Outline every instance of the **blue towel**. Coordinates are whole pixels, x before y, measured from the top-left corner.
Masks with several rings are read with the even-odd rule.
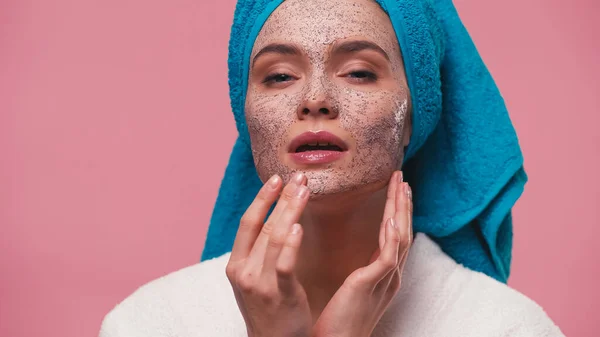
[[[512,226],[511,209],[522,193],[527,177],[523,168],[523,159],[516,134],[501,95],[461,21],[451,0],[376,0],[389,16],[396,33],[403,56],[411,95],[413,129],[403,168],[405,178],[414,190],[414,231],[428,234],[451,257],[468,268],[482,272],[502,282],[506,282],[510,271],[512,243]],[[231,250],[240,219],[261,186],[251,153],[249,137],[244,115],[244,107],[250,56],[254,42],[263,24],[282,0],[239,0],[236,7],[229,48],[229,79],[231,103],[239,135],[232,152],[219,193],[210,224],[203,253],[202,260],[219,256]]]

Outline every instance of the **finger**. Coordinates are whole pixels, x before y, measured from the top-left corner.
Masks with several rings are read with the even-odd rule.
[[[407,215],[408,233],[407,242],[403,250],[402,247],[398,250],[400,255],[400,260],[397,268],[395,268],[391,278],[389,280],[386,290],[389,295],[393,297],[400,288],[401,283],[402,279],[402,274],[404,270],[412,242],[413,238],[412,219],[413,210],[412,201],[412,191],[409,184],[405,185],[406,190],[408,209]],[[400,247],[402,244],[402,236],[400,239]]]
[[[409,184],[405,184],[405,193],[407,198],[406,203],[408,208],[406,218],[407,219],[406,236],[404,244],[405,245],[404,249],[400,248],[401,256],[399,268],[401,274],[406,262],[410,248],[414,239],[413,230],[413,214],[412,191]],[[401,245],[403,240],[401,231]]]
[[[286,186],[290,186],[289,190],[284,189],[280,198],[277,202],[276,206],[273,211],[269,217],[269,219],[277,220],[283,212],[289,201],[292,197],[294,192],[297,187],[302,185],[306,185],[307,180],[305,175],[301,172],[296,172],[292,177]]]
[[[401,245],[400,250],[400,254],[403,254],[409,247],[412,242],[412,209],[411,192],[408,183],[402,182],[396,193],[396,213],[394,218],[398,226],[397,226],[399,233]]]
[[[399,246],[398,253],[399,255],[398,266],[394,269],[401,275],[407,259],[409,249],[412,243],[413,236],[412,235],[412,193],[409,184],[404,182],[399,187],[397,193],[397,199],[395,219],[397,219],[397,227],[399,238]],[[393,285],[393,277],[388,279],[386,289]]]
[[[388,287],[395,271],[397,271],[397,268],[393,268],[388,272],[376,286],[375,288],[375,292],[379,293],[377,292],[385,291]],[[384,227],[385,231],[385,236],[390,235],[390,231],[395,230],[395,229],[390,226],[386,226]]]
[[[288,295],[293,295],[296,286],[295,269],[303,236],[303,231],[301,225],[296,222],[286,238],[285,244],[281,251],[276,263],[276,267],[278,286],[282,293]]]
[[[278,219],[285,209],[289,200],[293,199],[294,192],[299,185],[303,184],[305,178],[302,173],[297,173],[288,183],[283,190],[275,208],[263,226],[249,254],[249,258],[250,262],[256,265],[262,264],[264,260],[264,256],[267,246],[268,241],[276,224]]]
[[[264,220],[267,214],[269,209],[278,196],[282,181],[279,176],[273,175],[260,190],[255,198],[242,217],[239,226],[233,246],[230,261],[236,261],[247,257],[250,252],[261,229]]]
[[[412,218],[410,208],[411,210],[411,201],[409,198],[409,193],[410,187],[408,187],[408,183],[404,182],[398,186],[398,188],[396,191],[396,214],[394,214],[394,219],[398,225],[398,229],[400,233],[401,246],[400,249],[403,253],[405,249],[411,243],[412,239],[411,234],[412,230],[411,225]]]
[[[392,176],[388,185],[387,196],[383,217],[383,221],[386,221],[395,214],[395,210],[396,190],[399,185],[403,180],[403,176],[401,171],[395,171]]]
[[[275,270],[276,263],[284,244],[286,240],[286,237],[293,225],[295,223],[299,220],[308,200],[309,192],[308,188],[303,185],[297,188],[292,199],[288,203],[286,208],[279,218],[268,241],[263,267],[263,273],[270,276]]]
[[[356,286],[361,287],[365,287],[373,290],[381,280],[392,270],[397,267],[398,261],[399,238],[395,222],[391,217],[386,223],[386,241],[379,258],[369,265],[358,270],[356,274],[351,275],[355,278],[350,281]]]
[[[395,212],[395,203],[397,186],[403,179],[401,171],[395,171],[392,176],[388,185],[387,196],[384,210],[383,217],[381,224],[379,236],[379,248],[382,249],[384,245],[385,241],[385,224],[388,219],[394,216]]]
[[[400,290],[401,286],[401,280],[402,276],[401,272],[397,269],[395,269],[391,275],[390,281],[388,287],[384,290],[386,290],[382,297],[382,302],[387,303],[392,300],[392,299],[397,293]]]
[[[397,197],[400,203],[395,216],[398,220],[397,224],[398,234],[400,239],[398,253],[399,255],[398,266],[383,279],[377,287],[376,291],[387,290],[391,289],[395,286],[397,275],[401,276],[405,264],[407,259],[408,253],[412,240],[412,194],[409,184],[404,182],[400,185]]]
[[[400,247],[399,243],[400,239],[398,231],[398,224],[396,221],[390,220],[389,224],[386,227],[386,243],[379,259],[375,261],[375,265],[379,267],[381,276],[379,277],[378,281],[380,281],[393,272],[397,268],[400,256],[398,252]],[[391,244],[386,244],[389,242]]]
[[[398,268],[396,267],[387,273],[381,281],[377,284],[375,288],[374,293],[378,294],[382,294],[387,292],[389,290],[392,280],[394,277],[394,275],[398,273]]]

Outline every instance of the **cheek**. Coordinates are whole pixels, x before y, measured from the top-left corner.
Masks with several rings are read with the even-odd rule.
[[[282,94],[272,95],[267,95],[254,91],[250,91],[247,97],[245,109],[247,123],[255,165],[259,174],[260,178],[264,180],[273,174],[278,172],[280,164],[279,153],[284,150],[287,133],[291,126],[296,120],[296,111],[298,104],[299,95]]]
[[[390,91],[362,92],[347,89],[344,93],[340,106],[340,122],[342,127],[352,134],[357,146],[357,155],[361,158],[369,157],[378,158],[375,162],[381,162],[381,165],[399,167],[402,158],[402,134],[406,117],[408,104],[406,91],[400,89],[396,92]]]

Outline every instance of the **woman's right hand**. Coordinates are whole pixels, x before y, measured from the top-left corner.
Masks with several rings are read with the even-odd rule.
[[[294,272],[302,237],[302,228],[297,222],[308,200],[309,193],[304,175],[297,173],[285,187],[274,210],[263,225],[263,222],[272,204],[276,201],[282,186],[282,179],[275,174],[261,189],[253,202],[242,217],[226,270],[227,276],[233,288],[237,303],[245,321],[249,337],[279,336],[284,337],[310,337],[312,326],[312,318],[305,290],[297,279]]]

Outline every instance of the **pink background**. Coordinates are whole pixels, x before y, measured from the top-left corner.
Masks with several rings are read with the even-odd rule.
[[[51,337],[96,336],[103,317],[113,306],[145,282],[198,261],[214,200],[236,132],[230,111],[226,74],[227,41],[235,0],[119,1],[67,0],[0,0],[0,337],[42,336]],[[515,241],[513,273],[509,283],[541,304],[568,336],[598,336],[600,291],[596,277],[600,275],[599,242],[600,103],[599,1],[595,0],[508,0],[502,1],[456,0],[456,4],[505,97],[521,140],[531,181],[515,210]]]

